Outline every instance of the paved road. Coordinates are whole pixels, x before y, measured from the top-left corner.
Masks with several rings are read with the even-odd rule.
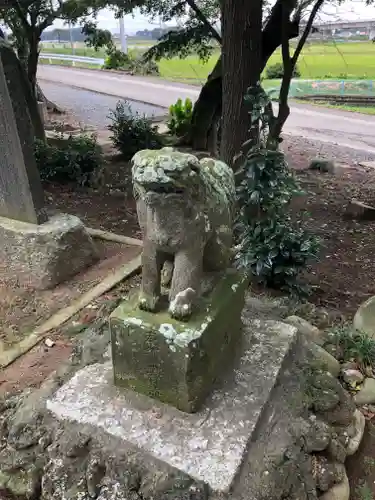
[[[41,86],[46,96],[65,110],[70,110],[75,117],[82,123],[96,127],[103,128],[112,122],[109,117],[110,110],[114,110],[119,99],[118,97],[96,93],[88,90],[73,87],[58,83],[54,83],[40,80]],[[137,102],[130,102],[132,111],[149,116],[155,116],[165,115],[165,109],[148,104]]]
[[[180,97],[184,98],[189,97],[194,101],[199,95],[199,88],[194,86],[166,81],[156,78],[146,78],[82,69],[39,65],[38,76],[43,86],[48,82],[93,92],[119,98],[125,98],[166,108]],[[292,104],[291,109],[291,114],[285,126],[285,133],[305,137],[325,143],[332,143],[342,147],[366,151],[371,154],[375,154],[375,117],[336,110],[301,104]],[[90,102],[86,105],[90,108]]]

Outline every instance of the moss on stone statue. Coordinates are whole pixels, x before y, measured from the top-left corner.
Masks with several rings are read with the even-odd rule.
[[[233,361],[236,347],[240,344],[241,328],[241,313],[244,301],[244,296],[248,280],[234,271],[228,271],[220,280],[208,296],[202,298],[199,310],[194,314],[188,322],[181,322],[172,318],[164,308],[158,313],[151,313],[138,309],[136,294],[129,300],[122,303],[111,315],[110,323],[115,383],[119,386],[126,387],[172,405],[183,411],[190,412],[197,411],[205,398],[210,392],[215,381]]]

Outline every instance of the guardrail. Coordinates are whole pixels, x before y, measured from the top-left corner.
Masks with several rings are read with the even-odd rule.
[[[62,60],[71,61],[74,67],[74,63],[79,62],[84,63],[101,66],[105,63],[103,58],[99,58],[80,56],[73,55],[69,54],[65,54],[49,53],[41,52],[39,58],[42,59],[48,59],[50,64],[51,64],[53,60]]]

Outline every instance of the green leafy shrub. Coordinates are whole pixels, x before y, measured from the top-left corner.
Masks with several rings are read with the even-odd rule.
[[[151,120],[145,116],[137,113],[133,114],[131,107],[126,101],[119,101],[116,106],[115,110],[111,110],[109,118],[112,122],[108,127],[112,134],[110,137],[114,145],[122,154],[125,160],[130,160],[137,151],[144,149],[160,149],[163,145],[162,138],[158,132],[156,126],[153,126]]]
[[[141,76],[152,75],[159,75],[159,68],[156,62],[152,60],[146,60],[142,57],[138,57],[133,60],[133,65],[131,70],[134,74],[143,75]]]
[[[283,78],[284,72],[284,68],[282,62],[278,62],[271,65],[266,68],[266,78],[269,79],[279,79]],[[301,75],[300,71],[297,65],[296,65],[293,71],[293,78],[299,78]]]
[[[103,158],[100,146],[98,145],[96,135],[84,135],[77,136],[70,136],[61,147],[36,139],[34,145],[34,152],[38,169],[42,181],[53,181],[63,183],[76,182],[81,185],[89,184],[92,176],[103,164]]]
[[[235,234],[238,241],[237,266],[253,273],[259,281],[270,287],[300,292],[302,288],[297,284],[297,277],[310,259],[316,257],[319,247],[317,239],[306,232],[300,220],[293,222],[287,211],[293,197],[302,193],[293,174],[288,167],[284,154],[278,150],[276,145],[270,146],[264,139],[270,119],[263,107],[268,105],[269,99],[265,93],[256,88],[258,105],[253,107],[251,118],[252,124],[259,124],[259,142],[245,153],[236,173],[236,190],[239,210],[235,226]]]
[[[107,55],[103,67],[105,69],[131,69],[132,63],[131,58],[125,53],[120,50],[114,48],[114,49],[107,51]]]
[[[159,70],[158,66],[153,60],[146,60],[141,56],[130,52],[127,54],[113,47],[107,50],[107,55],[103,67],[105,69],[114,70],[112,69],[127,71],[133,74],[146,75],[159,75]]]
[[[190,129],[192,117],[193,107],[192,101],[188,97],[184,102],[179,98],[176,103],[171,105],[169,109],[169,120],[167,124],[170,134],[180,137],[184,136]]]

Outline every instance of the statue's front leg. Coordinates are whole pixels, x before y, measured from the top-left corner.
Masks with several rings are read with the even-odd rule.
[[[196,247],[192,249],[185,249],[176,254],[175,258],[173,275],[170,293],[170,300],[169,313],[173,318],[181,320],[186,320],[191,316],[198,296],[200,292],[200,285],[202,277],[203,267],[203,244],[202,247]]]
[[[143,310],[153,312],[156,310],[160,297],[161,292],[160,287],[161,271],[163,260],[155,245],[145,242],[144,245],[142,255],[142,279],[141,290],[139,300],[139,307]]]

